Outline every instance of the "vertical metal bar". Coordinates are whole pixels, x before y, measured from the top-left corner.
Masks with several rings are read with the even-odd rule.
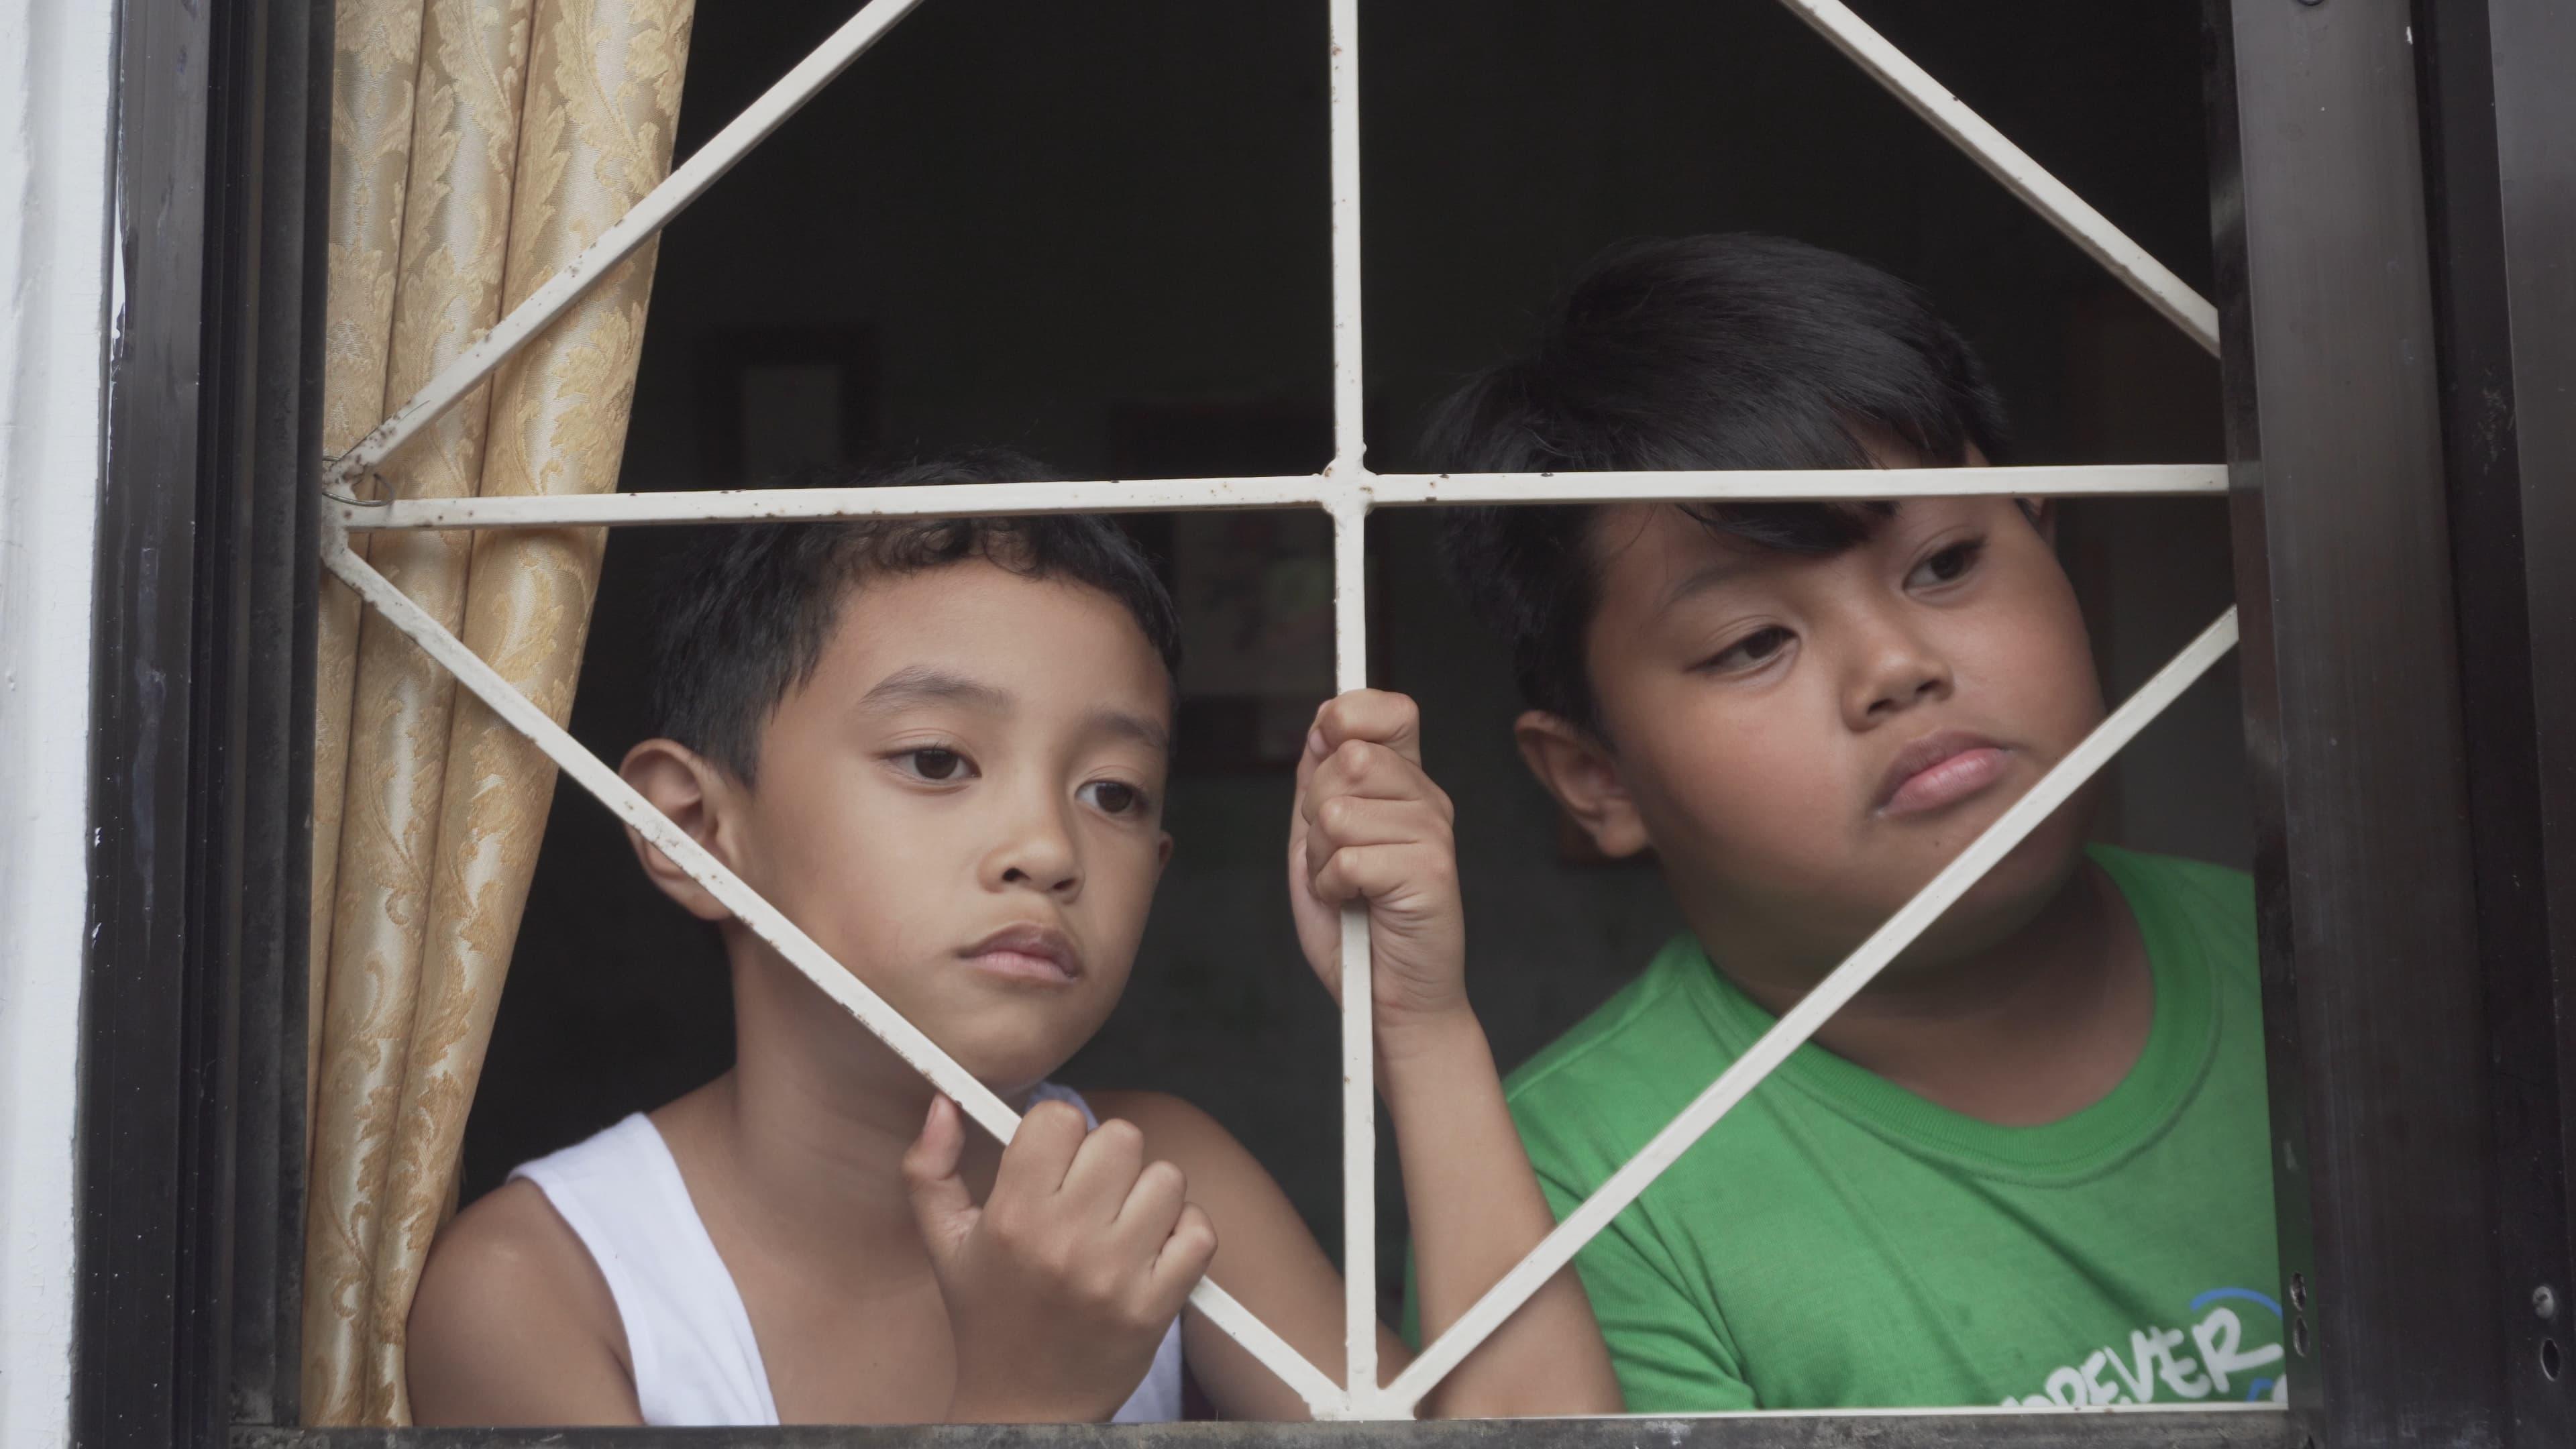
[[[1343,912],[1341,946],[1341,1055],[1343,1079],[1344,1252],[1348,1413],[1352,1417],[1378,1417],[1377,1292],[1373,982],[1367,910],[1355,906]],[[1337,690],[1345,692],[1366,686],[1366,615],[1364,553],[1366,501],[1356,490],[1333,503]]]
[[[1365,472],[1364,390],[1360,223],[1360,132],[1358,62],[1358,0],[1330,0],[1329,33],[1331,56],[1329,82],[1330,210],[1332,249],[1333,360],[1335,445],[1331,473],[1352,478]]]
[[[2246,611],[2244,689],[2257,835],[2256,872],[2292,1409],[2305,1435],[2340,1449],[2386,1444],[2499,1442],[2501,1379],[2487,1031],[2479,972],[2453,584],[2440,431],[2410,6],[2401,0],[2339,0],[2319,5],[2210,1],[2213,200],[2229,448],[2235,478],[2237,596]]]
[[[1366,687],[1365,518],[1368,504],[1362,481],[1366,477],[1359,180],[1358,0],[1329,0],[1329,117],[1334,453],[1326,474],[1343,485],[1329,491],[1334,533],[1337,692]],[[1343,912],[1341,950],[1341,1049],[1343,1076],[1344,1251],[1346,1356],[1345,1417],[1374,1417],[1379,1396],[1377,1356],[1375,1122],[1371,949],[1366,910],[1355,906]]]

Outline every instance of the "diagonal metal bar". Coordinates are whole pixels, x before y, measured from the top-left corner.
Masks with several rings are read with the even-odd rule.
[[[641,796],[611,769],[343,542],[326,543],[325,565],[504,720],[535,743],[555,764],[713,894],[750,929],[841,1005],[998,1140],[1009,1142],[1019,1124],[1019,1115],[785,916]],[[1319,1419],[1342,1416],[1345,1392],[1211,1279],[1201,1279],[1189,1302],[1297,1392]]]
[[[1791,9],[1901,100],[2159,312],[2190,335],[2214,357],[2220,348],[2215,307],[1968,107],[1838,0],[1783,0]]]
[[[2232,606],[2074,749],[1787,1013],[1695,1100],[1602,1184],[1397,1377],[1384,1393],[1391,1403],[1410,1407],[1574,1257],[1582,1248],[1985,874],[2238,642],[2238,611]]]
[[[1588,501],[1874,499],[1934,496],[2215,496],[2228,489],[2224,464],[1902,469],[1395,475],[1257,477],[972,484],[895,488],[792,488],[400,500],[385,505],[326,502],[325,509],[348,531],[632,525],[900,516],[1008,516],[1063,512],[1109,513],[1317,506],[1361,488],[1375,506]]]
[[[364,476],[419,430],[472,390],[618,264],[643,245],[922,1],[873,0],[677,168],[570,262],[536,288],[479,342],[465,350],[325,472],[326,483],[345,491],[351,480]]]

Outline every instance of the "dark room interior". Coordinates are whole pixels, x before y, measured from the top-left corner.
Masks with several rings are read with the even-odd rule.
[[[904,459],[984,444],[1021,448],[1069,477],[1229,476],[1315,471],[1331,451],[1324,7],[1300,0],[943,1],[910,18],[665,234],[622,483],[627,491],[740,485],[793,462]],[[1363,85],[1369,463],[1385,471],[1419,468],[1413,434],[1447,387],[1519,343],[1570,272],[1603,245],[1632,236],[1754,229],[1852,252],[1920,285],[1982,352],[2012,413],[2015,463],[2220,462],[2218,366],[1778,4],[1413,0],[1367,7]],[[1124,1005],[1063,1076],[1075,1085],[1167,1089],[1205,1106],[1264,1160],[1334,1250],[1340,1154],[1334,1010],[1298,957],[1281,878],[1291,767],[1279,756],[1330,684],[1329,637],[1304,628],[1329,539],[1320,514],[1130,518],[1172,576],[1192,646],[1167,824],[1178,842]],[[1513,752],[1508,661],[1439,576],[1432,512],[1388,510],[1371,520],[1372,680],[1422,702],[1431,770],[1456,800],[1474,997],[1507,1070],[1618,988],[1678,925],[1649,865],[1585,862]],[[731,1060],[730,1007],[716,938],[652,892],[607,813],[559,790],[466,1146],[467,1201],[519,1163],[701,1083]],[[1860,15],[2198,289],[2211,283],[2198,7],[1854,0]],[[2126,695],[2229,600],[2227,511],[2221,501],[2122,499],[2070,506],[2061,536],[2111,697]],[[2103,838],[2243,866],[2251,856],[2235,667],[2231,660],[2146,734],[2110,772]],[[703,6],[693,36],[677,150],[684,157],[848,15],[845,0]],[[612,761],[642,734],[642,647],[654,568],[685,533],[640,527],[612,534],[572,730]],[[1397,1291],[1403,1231],[1391,1156],[1381,1170],[1384,1291]],[[1254,606],[1208,584],[1249,558],[1265,583]]]

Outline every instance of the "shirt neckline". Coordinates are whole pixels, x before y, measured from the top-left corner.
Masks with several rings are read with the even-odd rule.
[[[2154,1006],[2149,1034],[2136,1062],[2108,1094],[2065,1118],[2033,1126],[2002,1126],[1942,1107],[1810,1042],[1799,1047],[1774,1074],[1780,1082],[1909,1152],[1981,1176],[2052,1185],[2077,1183],[2108,1170],[2160,1138],[2188,1103],[2215,1057],[2220,1011],[2210,965],[2191,925],[2147,879],[2153,862],[2131,852],[2097,844],[2087,853],[2112,879],[2137,922],[2149,958]],[[1655,969],[1675,979],[1730,1055],[1739,1057],[1778,1020],[1717,970],[1697,940],[1685,932],[1666,946]]]

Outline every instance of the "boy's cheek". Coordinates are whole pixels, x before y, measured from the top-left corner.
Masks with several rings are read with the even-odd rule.
[[[1642,818],[1659,855],[1761,889],[1834,871],[1850,848],[1848,767],[1825,737],[1777,729],[1712,723],[1709,732],[1676,740],[1651,769],[1654,780],[1632,782]],[[1723,737],[1735,742],[1729,749],[1711,750],[1703,741]]]

